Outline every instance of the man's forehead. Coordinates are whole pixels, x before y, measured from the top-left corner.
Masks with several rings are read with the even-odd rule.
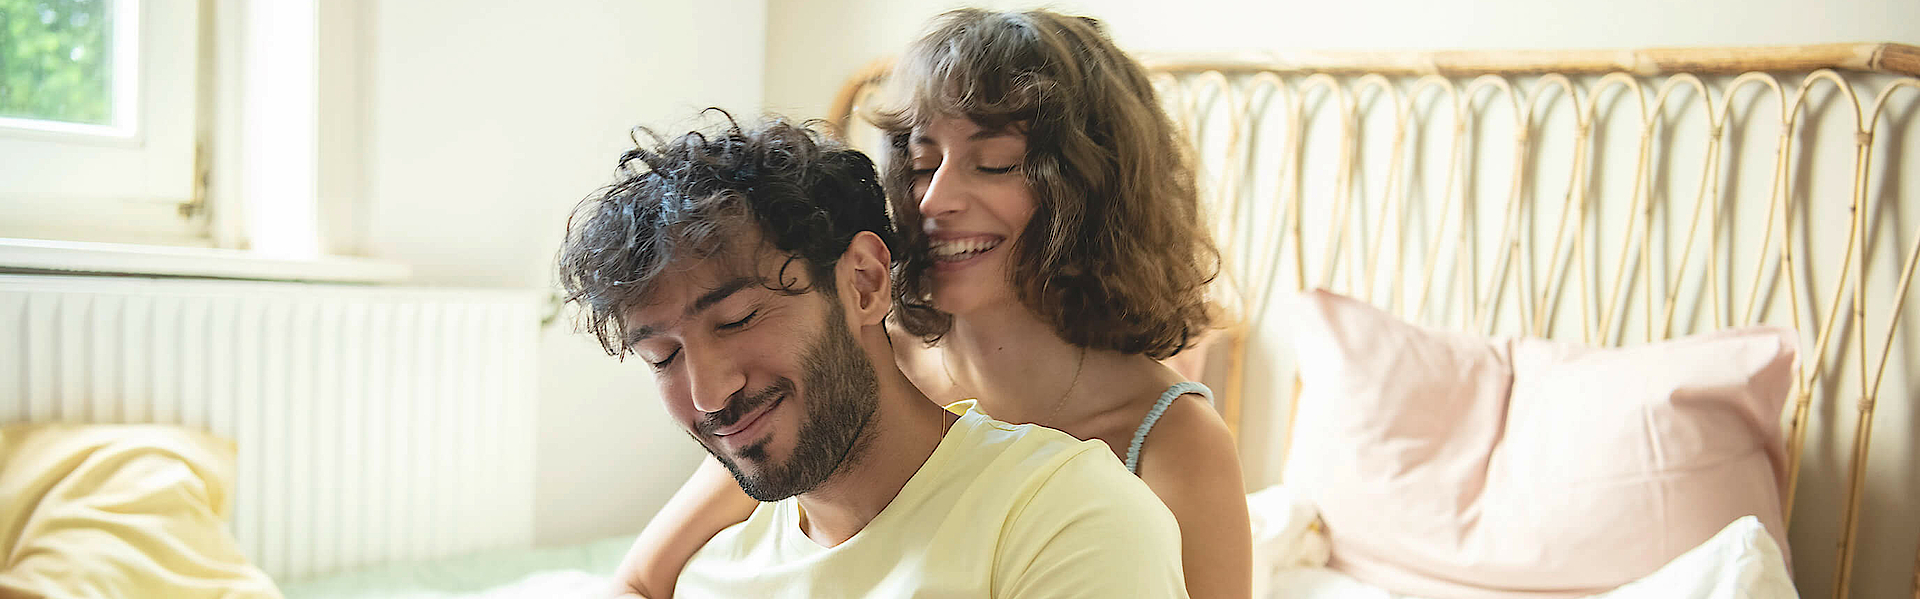
[[[769,245],[757,243],[695,258],[691,257],[669,264],[652,283],[648,291],[625,310],[626,344],[630,345],[659,333],[686,317],[699,313],[737,294],[787,288],[803,288],[811,284],[801,260],[778,251]]]
[[[646,292],[630,305],[628,312],[632,314],[649,314],[678,313],[704,295],[724,287],[739,287],[739,281],[763,279],[759,272],[757,261],[747,260],[740,256],[717,253],[706,257],[683,259],[668,265],[654,278]]]

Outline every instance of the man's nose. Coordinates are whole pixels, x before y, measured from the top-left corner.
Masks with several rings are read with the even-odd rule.
[[[725,352],[707,350],[695,355],[691,348],[683,348],[690,375],[690,390],[694,407],[704,413],[712,413],[724,409],[734,395],[744,387],[746,377],[735,360]]]

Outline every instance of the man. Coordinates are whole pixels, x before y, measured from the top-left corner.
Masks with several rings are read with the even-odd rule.
[[[1053,429],[997,422],[970,408],[957,415],[929,401],[896,366],[884,322],[892,306],[890,267],[899,249],[871,163],[863,155],[776,120],[750,132],[737,125],[628,151],[622,158],[619,182],[585,201],[573,217],[559,263],[568,300],[586,307],[587,327],[614,356],[636,355],[652,366],[666,411],[729,470],[744,492],[762,502],[749,519],[718,534],[694,555],[670,593],[686,597],[1185,597],[1178,529],[1166,507],[1099,442],[1081,442]]]

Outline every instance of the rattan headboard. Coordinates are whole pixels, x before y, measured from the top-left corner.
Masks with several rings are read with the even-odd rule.
[[[1906,569],[1917,524],[1905,502],[1920,475],[1898,472],[1920,424],[1920,339],[1901,326],[1920,246],[1920,182],[1900,178],[1920,169],[1920,148],[1910,148],[1920,97],[1920,48],[1895,44],[1837,44],[1812,46],[1635,50],[1144,55],[1169,111],[1188,132],[1226,271],[1218,294],[1238,318],[1229,331],[1229,374],[1216,386],[1249,460],[1274,452],[1247,437],[1284,438],[1290,418],[1289,364],[1275,339],[1274,299],[1283,288],[1326,287],[1362,298],[1409,319],[1481,332],[1559,337],[1612,346],[1750,323],[1792,325],[1803,339],[1796,389],[1788,404],[1789,513],[1803,593],[1830,568],[1833,597],[1848,597],[1866,497],[1873,496],[1897,541],[1870,541],[1874,559]],[[884,80],[888,63],[883,59],[856,74],[839,93],[830,116],[858,147],[877,148],[877,137],[851,120]],[[1874,419],[1883,398],[1894,400],[1899,435],[1884,441],[1896,472],[1872,476]],[[1794,505],[1806,496],[1836,504],[1830,511]]]

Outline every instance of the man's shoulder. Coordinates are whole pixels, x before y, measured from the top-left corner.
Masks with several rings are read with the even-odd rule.
[[[1020,461],[1022,486],[1016,500],[1009,504],[994,544],[994,595],[999,596],[1184,596],[1184,583],[1180,563],[1180,532],[1173,515],[1139,477],[1133,476],[1102,441],[1083,442],[1051,429],[1037,427],[1031,451]],[[983,479],[999,475],[989,472]]]
[[[1032,503],[1056,503],[1060,506],[1048,506],[1044,511],[1072,520],[1078,518],[1116,518],[1145,521],[1164,520],[1171,523],[1172,515],[1147,485],[1124,466],[1103,443],[1091,442],[1091,446],[1082,446],[1060,457],[1044,478],[1036,481]]]
[[[1102,442],[1080,440],[1064,432],[1033,424],[1014,424],[993,419],[982,412],[969,400],[949,405],[948,409],[961,413],[961,418],[956,422],[957,440],[965,445],[958,454],[973,467],[1002,480],[1020,480],[1033,483],[1042,483],[1058,475],[1062,469],[1089,470],[1086,474],[1097,477],[1110,475],[1133,479]],[[1104,468],[1099,458],[1102,454],[1110,458],[1112,469]]]
[[[970,445],[964,453],[974,459],[980,475],[973,483],[1004,487],[994,495],[1020,498],[1010,508],[1009,525],[1024,520],[1032,524],[1061,525],[1076,518],[1126,517],[1151,520],[1172,517],[1143,481],[1127,470],[1103,441],[1083,441],[1058,430],[1030,424],[1017,425],[991,419],[974,409],[961,418],[973,427],[964,438]],[[1049,514],[1048,519],[1062,516],[1065,520],[1035,521],[1029,511]]]

